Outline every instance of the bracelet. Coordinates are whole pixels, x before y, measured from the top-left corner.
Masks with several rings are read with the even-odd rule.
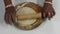
[[[12,6],[14,5],[10,4],[6,6],[4,7],[7,8]]]
[[[52,4],[52,2],[46,1],[45,2],[45,3]]]

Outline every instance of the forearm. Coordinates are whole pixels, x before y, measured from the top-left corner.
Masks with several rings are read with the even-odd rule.
[[[52,2],[52,0],[44,0],[47,1]]]
[[[15,9],[13,5],[12,6],[12,1],[10,0],[4,0],[5,8],[6,12],[11,12],[11,13],[15,11]]]
[[[12,4],[11,0],[4,0],[5,6],[11,4]]]

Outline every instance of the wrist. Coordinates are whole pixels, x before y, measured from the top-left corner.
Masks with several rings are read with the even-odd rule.
[[[6,4],[5,8],[13,7],[13,5],[11,4],[7,5]]]
[[[44,5],[52,5],[52,2],[46,1],[45,0]]]
[[[50,4],[46,4],[45,2],[44,6],[48,7],[49,6],[53,6]]]
[[[46,0],[44,1],[52,2],[52,0]]]

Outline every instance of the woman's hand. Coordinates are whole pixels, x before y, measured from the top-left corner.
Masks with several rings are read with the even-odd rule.
[[[5,17],[4,18],[7,24],[12,24],[15,13],[15,10],[13,6],[11,7],[6,8]]]
[[[5,8],[6,6],[5,10],[5,14],[4,19],[7,24],[12,24],[15,14],[15,9],[13,5],[12,4],[12,0],[4,0]]]
[[[46,17],[48,17],[49,21],[55,14],[55,12],[53,6],[52,8],[52,4],[45,3],[43,7],[43,15],[44,19]]]

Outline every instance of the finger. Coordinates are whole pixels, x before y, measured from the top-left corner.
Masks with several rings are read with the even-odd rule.
[[[6,23],[8,24],[9,22],[8,13],[7,15],[6,13],[4,18]]]
[[[54,14],[53,15],[53,11],[49,12],[51,13],[51,18],[52,18]]]
[[[52,19],[54,15],[52,11],[51,16]]]
[[[43,18],[47,17],[46,16],[45,11],[43,14]]]
[[[10,14],[8,13],[6,13],[5,20],[7,24],[11,24],[10,21]]]
[[[53,16],[55,16],[55,12],[54,8],[52,8],[53,10]]]
[[[12,25],[12,18],[10,14],[9,17],[9,24]]]
[[[55,14],[56,14],[54,10],[53,11],[53,16],[55,16]]]
[[[49,15],[50,20],[53,16],[53,10],[51,8],[49,12],[48,12],[50,16]]]
[[[13,14],[11,17],[13,24],[16,16]]]
[[[48,17],[49,21],[51,18],[51,14],[52,13],[48,12]]]

